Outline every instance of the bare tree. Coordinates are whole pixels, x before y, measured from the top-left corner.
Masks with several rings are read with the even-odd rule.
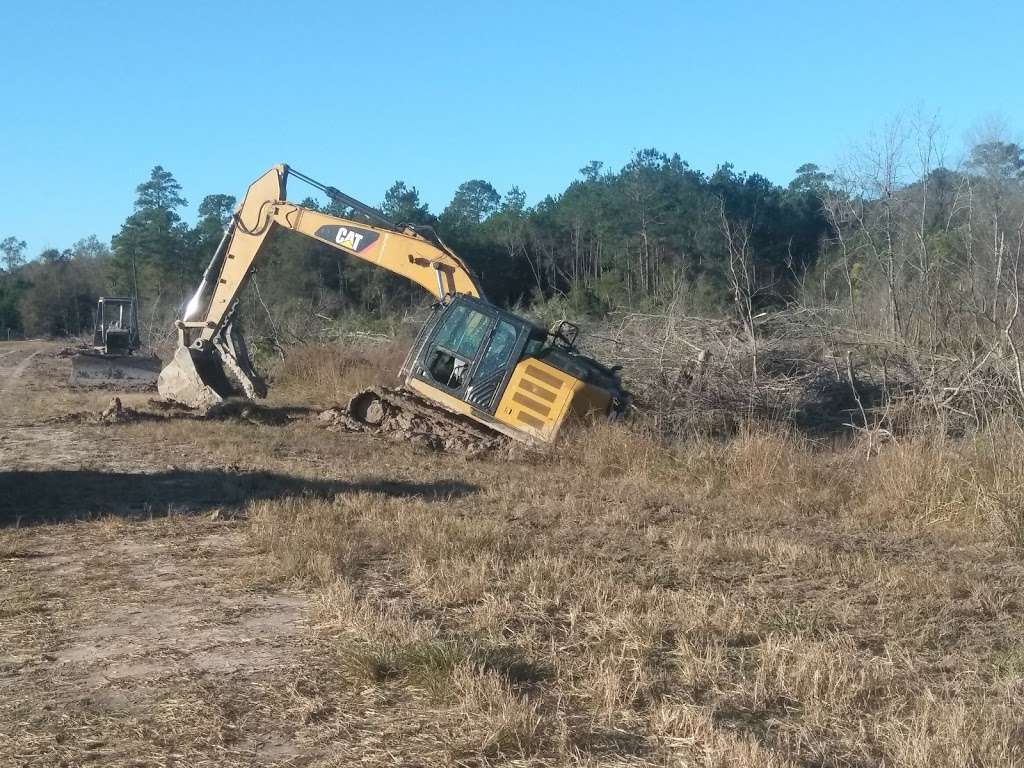
[[[729,267],[728,280],[734,303],[740,320],[749,339],[752,361],[751,375],[753,384],[756,388],[758,381],[758,350],[755,329],[755,298],[759,290],[751,245],[751,235],[752,227],[749,222],[736,222],[731,220],[726,211],[724,200],[719,199],[719,211],[721,231],[728,251]]]
[[[9,272],[13,272],[25,263],[24,254],[27,244],[24,240],[20,240],[13,236],[9,236],[0,241],[0,253],[2,253],[3,263],[4,269]]]

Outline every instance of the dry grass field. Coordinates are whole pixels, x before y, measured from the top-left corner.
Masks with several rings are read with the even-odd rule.
[[[777,427],[748,426],[728,439],[698,438],[666,444],[637,425],[581,427],[556,448],[474,456],[447,453],[319,427],[314,411],[395,369],[403,354],[395,350],[303,351],[283,364],[267,406],[247,416],[204,421],[169,416],[131,394],[123,402],[148,416],[127,423],[103,424],[66,414],[100,412],[111,394],[69,391],[58,345],[0,344],[0,766],[620,765],[625,766],[1007,766],[1024,764],[1024,434],[1007,425],[961,440],[928,434],[891,441],[869,452],[859,440],[815,442]]]

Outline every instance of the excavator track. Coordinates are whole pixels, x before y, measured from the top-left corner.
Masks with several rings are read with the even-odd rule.
[[[377,387],[363,390],[353,396],[345,408],[332,409],[323,413],[320,418],[329,425],[351,431],[361,431],[385,436],[392,439],[418,443],[436,450],[473,453],[485,452],[510,446],[512,439],[467,417],[452,413],[405,389]]]

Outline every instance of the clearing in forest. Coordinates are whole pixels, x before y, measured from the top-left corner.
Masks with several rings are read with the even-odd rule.
[[[281,370],[271,404],[288,418],[231,417],[207,421],[176,418],[149,405],[146,394],[123,395],[124,406],[147,416],[117,424],[68,415],[102,412],[112,394],[70,390],[59,344],[0,344],[0,762],[4,765],[475,765],[951,766],[1020,764],[1024,686],[1022,568],[1013,511],[1021,507],[1021,437],[994,430],[970,441],[910,437],[867,454],[860,445],[828,446],[783,432],[742,429],[732,437],[665,444],[633,426],[596,426],[544,451],[463,455],[327,429],[306,408],[328,406]],[[368,384],[377,365],[353,357],[341,387]]]

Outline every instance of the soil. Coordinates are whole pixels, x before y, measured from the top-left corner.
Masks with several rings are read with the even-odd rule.
[[[125,764],[138,760],[172,727],[167,702],[182,698],[188,689],[217,690],[233,699],[258,701],[267,687],[285,690],[296,667],[309,664],[317,647],[308,630],[308,601],[304,595],[274,588],[252,589],[260,563],[237,523],[219,511],[225,484],[240,482],[230,471],[177,469],[182,452],[169,444],[140,447],[138,438],[83,419],[44,423],[68,414],[52,413],[40,420],[29,393],[46,395],[56,410],[71,405],[63,395],[68,360],[59,357],[60,345],[31,341],[0,346],[0,597],[0,765]],[[218,763],[247,765],[284,762],[303,750],[291,741],[288,720],[266,715],[254,704],[252,719],[228,743]],[[166,516],[167,503],[181,502],[179,513]],[[101,514],[99,522],[80,521]],[[80,522],[41,525],[61,520]]]

